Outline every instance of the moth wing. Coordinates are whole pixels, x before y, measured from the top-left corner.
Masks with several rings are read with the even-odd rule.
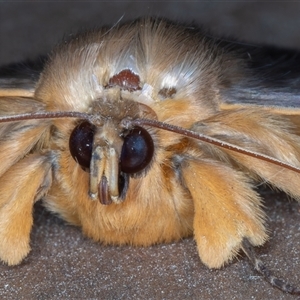
[[[31,151],[36,145],[45,143],[46,135],[49,127],[49,121],[41,120],[32,120],[15,122],[1,123],[1,117],[6,117],[4,116],[42,111],[46,111],[43,103],[34,99],[35,88],[41,69],[33,68],[33,64],[27,62],[19,64],[13,64],[6,66],[0,68],[0,152],[3,154],[0,159],[0,177],[11,167]]]
[[[0,178],[7,170],[30,152],[43,146],[41,145],[46,145],[49,138],[50,130],[50,120],[26,120],[15,122],[1,123],[1,116],[5,116],[33,112],[44,111],[44,105],[38,101],[31,98],[11,97],[0,97],[0,153],[2,153],[0,160]]]
[[[271,46],[262,46],[238,45],[237,56],[242,56],[243,64],[246,69],[243,75],[239,76],[225,87],[221,92],[221,109],[246,108],[250,108],[265,109],[272,113],[284,115],[299,115],[300,111],[300,51],[292,49],[279,48]]]
[[[45,107],[43,103],[33,98],[36,85],[45,60],[43,57],[34,62],[30,61],[2,66],[0,69],[0,151],[5,154],[0,159],[0,177],[13,165],[27,154],[39,143],[44,143],[47,135],[47,131],[50,122],[46,120],[33,120],[14,122],[1,122],[1,117],[26,113],[39,112],[45,111]]]
[[[264,111],[269,114],[271,114],[286,120],[286,123],[292,125],[294,133],[300,136],[300,88],[289,87],[287,82],[287,87],[270,87],[266,88],[262,86],[258,87],[233,86],[222,91],[221,96],[222,101],[219,106],[220,110],[225,111],[231,111],[245,109],[259,112]],[[300,87],[300,81],[298,86]]]
[[[0,67],[0,97],[4,96],[9,97],[15,96],[16,97],[33,97],[36,85],[40,76],[40,74],[46,62],[47,58],[48,57],[42,56],[33,61],[28,60],[20,63],[14,63],[3,66]]]
[[[34,95],[35,87],[36,83],[34,80],[25,78],[21,79],[17,78],[0,78],[0,97],[33,97]]]
[[[222,101],[220,104],[220,109],[225,110],[229,110],[242,108],[257,109],[259,110],[264,109],[271,113],[292,116],[300,114],[300,89],[280,88],[276,88],[252,87],[240,86],[236,85],[222,91]]]

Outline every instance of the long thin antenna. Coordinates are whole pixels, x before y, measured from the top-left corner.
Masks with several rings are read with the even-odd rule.
[[[235,145],[206,135],[177,126],[155,120],[147,119],[137,119],[133,120],[127,119],[123,120],[125,128],[136,125],[142,126],[145,125],[173,132],[192,138],[208,143],[215,145],[219,147],[240,153],[277,165],[295,172],[300,173],[300,168],[294,166],[267,155],[245,149]]]
[[[26,120],[47,119],[69,118],[90,119],[91,115],[86,113],[67,111],[64,111],[60,112],[41,112],[27,113],[14,115],[10,115],[0,116],[0,123],[14,122],[19,121]]]
[[[136,125],[143,126],[149,126],[168,131],[176,133],[208,143],[226,149],[250,156],[282,167],[291,170],[295,172],[300,173],[300,168],[294,166],[267,155],[245,149],[230,143],[190,130],[177,126],[155,120],[149,119],[136,119],[124,118],[121,122],[121,126],[125,128],[131,128]],[[70,118],[74,118],[87,120],[93,123],[93,120],[98,120],[105,117],[100,115],[96,115],[85,113],[73,111],[64,111],[60,112],[40,112],[19,114],[17,115],[0,116],[0,123],[13,122],[25,120],[46,119]]]

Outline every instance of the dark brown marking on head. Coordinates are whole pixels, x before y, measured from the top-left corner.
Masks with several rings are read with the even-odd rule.
[[[141,90],[140,84],[140,80],[139,76],[128,69],[125,69],[120,72],[109,79],[109,82],[107,87],[110,87],[119,86],[121,89],[130,91],[130,92],[138,90]]]
[[[175,87],[170,87],[172,88],[162,88],[159,92],[158,94],[162,99],[171,98],[175,95],[177,91]]]

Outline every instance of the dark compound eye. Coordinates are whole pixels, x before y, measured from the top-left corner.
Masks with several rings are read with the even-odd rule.
[[[154,151],[154,144],[152,139],[148,131],[141,127],[137,126],[130,131],[124,138],[124,142],[121,153],[120,162],[121,171],[130,174],[137,173],[145,168],[149,164],[152,159]]]
[[[92,153],[93,140],[95,129],[93,125],[86,121],[84,121],[75,127],[70,136],[69,142],[69,146],[70,152],[75,161],[81,166],[85,169],[89,169]]]

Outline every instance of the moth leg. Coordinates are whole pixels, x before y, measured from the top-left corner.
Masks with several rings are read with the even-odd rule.
[[[244,238],[247,238],[254,245],[262,245],[268,237],[264,225],[264,215],[261,209],[261,203],[258,194],[253,190],[251,185],[243,173],[236,171],[224,163],[201,157],[197,159],[192,158],[183,160],[181,170],[182,178],[191,195],[194,205],[194,236],[197,243],[198,252],[203,263],[211,268],[219,268],[235,256],[240,249]]]
[[[297,288],[276,277],[272,275],[270,271],[261,260],[256,257],[255,252],[253,247],[246,238],[245,238],[242,243],[242,248],[244,252],[248,257],[254,266],[254,267],[258,272],[264,276],[265,280],[271,284],[273,286],[283,291],[284,292],[296,295],[300,295],[300,289]]]
[[[49,153],[42,156],[34,154],[29,155],[11,167],[0,179],[0,255],[0,259],[10,265],[15,265],[21,262],[24,257],[30,252],[30,234],[33,223],[33,206],[35,202],[45,195],[51,186],[52,178],[52,155]]]

